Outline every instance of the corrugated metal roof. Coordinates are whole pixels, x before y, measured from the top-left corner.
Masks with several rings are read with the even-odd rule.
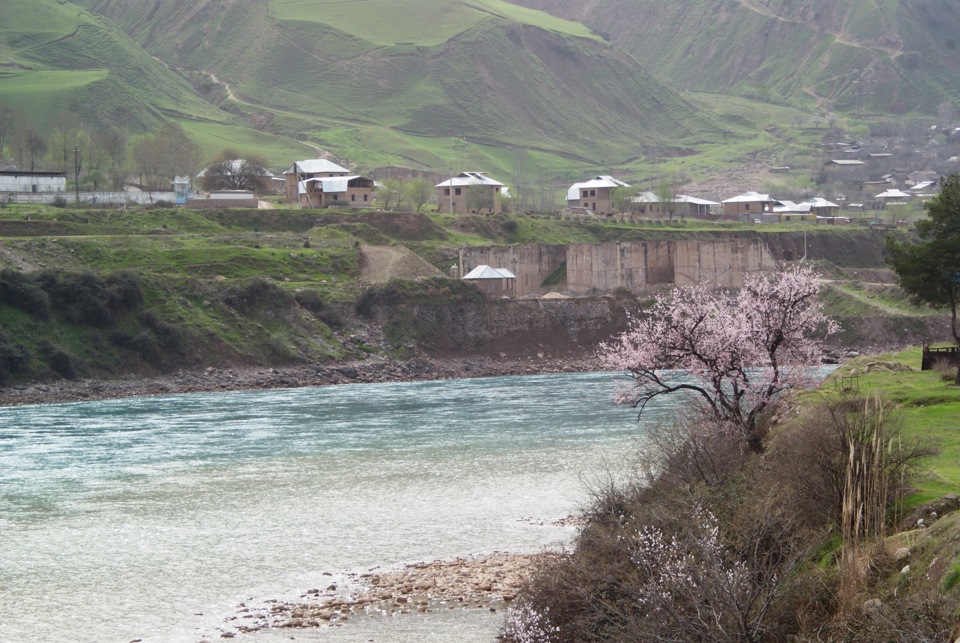
[[[352,176],[322,177],[307,179],[298,183],[298,191],[300,195],[306,193],[306,183],[321,183],[321,192],[328,193],[343,193],[347,192],[349,181],[360,177],[357,175],[350,175]]]
[[[293,174],[298,171],[305,174],[330,173],[348,173],[348,170],[326,159],[310,159],[312,160],[297,161],[283,174]]]
[[[769,194],[761,194],[753,191],[749,191],[742,194],[722,201],[722,203],[764,202],[772,202],[776,199],[772,199]]]
[[[831,207],[835,207],[839,208],[840,206],[825,199],[821,197],[817,197],[803,203],[807,203],[814,207],[818,208]]]
[[[910,198],[912,195],[906,193],[898,189],[891,189],[882,193],[875,195],[875,198]]]
[[[505,186],[504,184],[492,179],[481,172],[462,172],[461,174],[436,184],[436,188],[445,187],[460,187],[474,185]]]
[[[568,188],[567,196],[567,200],[580,200],[579,190],[583,189],[588,189],[624,187],[630,187],[628,184],[608,175],[601,175],[587,181],[575,183]]]
[[[837,165],[853,166],[858,165],[864,165],[865,163],[864,161],[852,159],[832,159],[829,163]]]
[[[720,205],[719,203],[704,199],[686,195],[678,195],[676,199],[677,202],[694,204],[695,205]]]
[[[517,278],[510,270],[503,268],[493,268],[488,265],[479,265],[462,278],[465,279],[494,279]]]
[[[773,208],[773,213],[808,213],[812,207],[812,203],[804,203],[798,204],[788,200],[781,200]]]

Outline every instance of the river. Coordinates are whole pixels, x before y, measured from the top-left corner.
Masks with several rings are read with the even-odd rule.
[[[644,433],[632,410],[611,403],[613,384],[610,374],[552,375],[133,398],[92,402],[0,408],[0,641],[195,641],[217,638],[240,602],[291,598],[347,572],[492,551],[536,552],[571,541],[572,529],[551,524],[573,513],[586,501],[589,481],[617,470]],[[296,632],[297,640],[492,640],[502,616],[461,611],[350,623],[338,631]],[[289,640],[289,632],[244,636],[253,641]],[[661,405],[648,408],[643,422],[655,421],[670,410]]]

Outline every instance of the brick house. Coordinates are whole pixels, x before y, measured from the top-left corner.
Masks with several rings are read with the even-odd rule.
[[[284,188],[286,203],[298,203],[303,207],[327,207],[341,205],[352,207],[371,207],[375,185],[373,179],[354,174],[348,170],[326,159],[315,159],[295,162],[284,174],[285,179]]]
[[[729,216],[750,217],[767,213],[772,213],[774,207],[777,203],[776,199],[771,198],[769,194],[762,194],[750,191],[722,201],[723,210],[723,214]]]
[[[500,195],[509,195],[508,189],[504,184],[492,179],[481,172],[463,172],[459,175],[443,181],[435,186],[438,206],[438,212],[445,213],[466,214],[471,212],[480,213],[488,213],[501,210],[501,206],[496,198]]]
[[[567,197],[567,206],[573,208],[583,208],[591,211],[596,214],[610,214],[614,213],[612,201],[612,191],[618,187],[630,187],[629,185],[608,175],[601,175],[590,180],[573,184],[568,188]]]

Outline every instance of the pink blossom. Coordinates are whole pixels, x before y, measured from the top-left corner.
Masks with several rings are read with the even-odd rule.
[[[818,285],[810,268],[799,267],[768,278],[761,275],[745,275],[743,287],[735,293],[709,290],[703,285],[676,288],[671,294],[660,294],[645,317],[632,319],[629,328],[611,342],[600,345],[600,360],[608,369],[628,371],[633,382],[617,391],[615,398],[642,410],[648,401],[660,395],[687,391],[718,424],[734,424],[754,450],[761,447],[756,432],[758,416],[780,392],[806,384],[805,369],[819,361],[823,338],[840,328],[823,314]]]

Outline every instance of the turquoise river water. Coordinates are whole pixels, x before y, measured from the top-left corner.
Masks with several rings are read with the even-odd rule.
[[[188,642],[218,639],[240,603],[295,598],[310,588],[325,586],[342,574],[468,554],[539,551],[569,542],[574,532],[551,522],[574,513],[586,501],[589,482],[616,471],[643,437],[643,425],[669,414],[669,407],[651,405],[638,424],[634,410],[611,403],[614,383],[610,374],[568,374],[134,398],[82,403],[0,408],[0,642]],[[354,620],[339,628],[240,635],[237,640],[261,640],[492,641],[503,613],[452,609],[443,613]]]

